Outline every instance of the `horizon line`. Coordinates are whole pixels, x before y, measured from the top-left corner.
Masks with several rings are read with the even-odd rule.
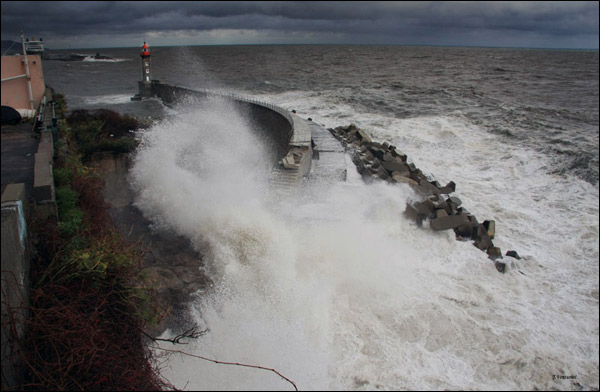
[[[246,43],[232,43],[230,44],[197,44],[175,45],[149,45],[155,48],[175,47],[230,46],[300,46],[304,45],[309,46],[398,46],[421,47],[444,47],[467,48],[511,49],[536,50],[574,50],[599,51],[598,47],[594,48],[576,47],[578,48],[560,47],[547,47],[525,46],[499,46],[481,45],[425,44],[399,44],[377,43],[254,43],[250,44]],[[46,50],[79,50],[102,49],[125,49],[134,48],[139,49],[139,46],[100,46],[96,47],[59,48],[49,48]]]

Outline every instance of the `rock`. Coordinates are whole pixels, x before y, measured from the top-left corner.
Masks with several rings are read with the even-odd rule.
[[[397,183],[404,183],[415,186],[416,184],[418,187],[418,183],[411,179],[411,178],[403,176],[403,175],[398,172],[394,172],[393,171],[391,179]]]
[[[386,181],[391,179],[388,173],[384,170],[381,170],[377,172],[379,173],[374,174],[375,177]]]
[[[439,209],[435,210],[435,218],[438,219],[446,217],[448,217],[448,213],[443,209]]]
[[[437,180],[432,180],[434,181],[429,181],[431,185],[432,185],[438,189],[439,190],[441,186]]]
[[[467,239],[472,238],[473,234],[473,229],[475,225],[471,222],[469,220],[469,222],[457,227],[454,229],[456,236],[461,238],[463,239]]]
[[[449,197],[447,200],[447,206],[448,204],[447,210],[449,214],[457,214],[459,213],[458,209],[461,204],[462,203],[460,199],[456,197]]]
[[[516,258],[514,259],[520,260],[521,258],[516,251],[512,250],[510,250],[506,252],[506,256]]]
[[[409,174],[409,170],[407,165],[398,160],[388,161],[385,160],[385,155],[383,160],[382,165],[385,169],[391,172],[399,172],[403,174]]]
[[[420,170],[417,169],[412,173],[411,178],[418,180],[419,185],[424,189],[426,194],[431,195],[431,194],[435,195],[439,195],[440,194],[440,190],[436,186],[431,184],[426,178],[422,177],[422,172],[419,176]]]
[[[365,142],[371,142],[372,140],[370,136],[364,131],[359,129],[357,132],[357,138],[362,141]]]
[[[422,223],[429,215],[426,208],[423,207],[420,202],[415,202],[413,203],[407,203],[404,213],[406,217],[412,220],[416,221],[419,226],[422,226]]]
[[[385,152],[382,148],[374,146],[370,146],[369,149],[378,159],[383,160],[384,158]]]
[[[498,259],[502,259],[502,253],[500,248],[495,246],[492,246],[488,248],[486,252],[491,259],[494,260]]]
[[[422,203],[430,212],[432,214],[435,212],[436,208],[436,204],[429,198],[427,199],[425,199]]]
[[[495,261],[495,263],[494,263],[496,268],[500,273],[504,273],[506,269],[506,264],[500,261]]]
[[[440,192],[444,194],[448,194],[454,192],[455,192],[456,186],[456,184],[452,181],[451,181],[445,186],[440,188]]]
[[[446,212],[443,210],[436,210],[436,216],[439,211],[444,211],[439,213],[441,216],[438,218],[431,220],[430,225],[431,229],[437,231],[445,230],[449,229],[453,229],[468,223],[468,218],[464,215],[450,215],[442,216]]]
[[[462,200],[455,196],[452,196],[447,199],[447,200],[450,204],[450,202],[456,205],[456,207],[458,207],[462,205]]]
[[[431,199],[435,209],[447,209],[448,205],[445,199],[441,197],[439,196],[441,195],[433,195],[429,197]],[[448,214],[450,214],[448,210],[447,210]]]
[[[481,250],[487,251],[487,249],[493,246],[491,239],[488,234],[487,230],[485,228],[482,224],[478,224],[475,228],[473,238],[474,236],[474,245]],[[461,216],[463,215],[458,215]]]
[[[494,239],[495,233],[495,221],[493,220],[485,220],[482,224],[485,228],[487,230],[488,236],[491,238],[489,239]]]
[[[365,165],[361,159],[357,159],[356,161],[353,160],[356,166],[359,173],[362,174],[366,169]]]

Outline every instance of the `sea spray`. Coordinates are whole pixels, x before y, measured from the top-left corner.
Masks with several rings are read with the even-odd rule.
[[[199,325],[210,333],[184,347],[185,351],[221,360],[247,363],[274,368],[295,381],[300,389],[427,389],[467,387],[519,389],[553,385],[552,374],[585,372],[586,349],[578,343],[579,327],[567,317],[560,325],[571,324],[572,330],[555,328],[553,309],[531,309],[532,304],[549,304],[561,289],[538,281],[541,271],[536,257],[527,257],[519,266],[527,275],[515,273],[498,274],[490,260],[468,242],[457,242],[450,232],[435,233],[419,228],[401,215],[407,200],[416,197],[408,187],[384,184],[364,185],[357,174],[350,170],[348,181],[319,186],[306,185],[297,197],[273,201],[263,180],[267,174],[263,164],[256,164],[257,145],[252,146],[252,154],[231,154],[241,174],[227,179],[219,175],[220,166],[205,163],[219,145],[235,152],[240,140],[252,140],[251,130],[241,121],[235,129],[231,147],[214,132],[203,141],[205,123],[212,130],[223,128],[222,113],[216,116],[197,110],[182,109],[181,116],[157,125],[148,133],[133,171],[141,193],[140,207],[189,237],[199,246],[208,246],[216,284],[213,291],[197,300],[191,311]],[[284,389],[287,383],[274,374],[254,369],[238,369],[182,357],[171,357],[164,375],[192,389]],[[572,341],[580,352],[566,364],[559,353]],[[213,146],[212,152],[196,150],[191,146],[204,143]],[[548,342],[546,336],[560,337],[557,342]],[[153,189],[152,198],[144,192]]]
[[[251,216],[246,208],[229,218],[232,235],[250,228],[257,240],[240,240],[233,243],[267,244],[268,254],[286,255],[281,263],[266,263],[262,270],[273,272],[265,282],[295,280],[307,285],[308,296],[296,289],[287,296],[257,296],[246,286],[216,279],[214,294],[192,309],[201,325],[212,327],[211,333],[198,339],[196,353],[272,366],[293,378],[301,389],[432,389],[598,389],[598,51],[549,51],[495,48],[459,48],[358,46],[349,51],[348,46],[188,46],[189,57],[180,56],[182,49],[164,47],[153,54],[154,77],[179,86],[203,88],[226,87],[297,111],[300,116],[330,127],[355,123],[378,139],[396,144],[419,167],[443,183],[453,179],[465,207],[477,217],[497,220],[496,244],[504,250],[516,249],[522,257],[502,276],[470,242],[458,243],[452,233],[432,233],[400,219],[389,207],[401,214],[405,197],[394,190],[386,203],[381,188],[350,183],[328,198],[302,198],[301,208],[286,208],[284,203],[258,203]],[[363,211],[371,226],[387,225],[390,236],[377,241],[394,243],[403,259],[413,254],[412,272],[402,274],[422,291],[398,282],[385,301],[357,298],[334,288],[354,263],[331,262],[335,243],[344,244],[342,234],[364,247],[359,228],[320,224],[349,212]],[[106,98],[102,105],[111,105],[112,96],[136,92],[140,72],[138,49],[114,49],[114,56],[133,60],[119,63],[44,62],[46,81],[66,96],[72,107],[88,106],[81,93]],[[292,387],[272,373],[221,365],[175,356],[164,374],[177,386],[192,389],[249,389],[248,378],[261,377],[254,385],[283,389]],[[120,111],[158,118],[163,109],[152,100],[114,105]],[[183,222],[196,220],[195,244],[208,233],[217,241],[224,226],[179,214]],[[277,298],[288,318],[261,311],[263,304],[254,298]],[[162,210],[149,203],[146,212],[167,221],[169,206]],[[235,276],[240,277],[261,263],[245,263]],[[285,306],[288,297],[311,309],[301,313],[302,306]],[[172,119],[157,125],[157,132],[168,132]],[[158,187],[167,201],[177,192]],[[167,110],[168,116],[181,116],[182,107]],[[197,185],[199,198],[211,187]],[[227,276],[221,266],[214,276]],[[258,350],[243,345],[250,339]],[[234,223],[245,215],[245,226]],[[148,155],[160,161],[162,152]],[[268,353],[277,361],[263,361]],[[175,348],[194,350],[192,344]],[[362,292],[372,285],[365,279]],[[275,241],[265,242],[276,231]],[[378,256],[367,263],[377,265]]]

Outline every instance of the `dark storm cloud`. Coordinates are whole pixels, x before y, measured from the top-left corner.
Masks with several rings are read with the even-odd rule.
[[[55,42],[67,42],[77,37],[86,37],[95,43],[102,41],[111,42],[131,40],[130,45],[137,45],[141,35],[159,37],[165,44],[179,44],[181,37],[210,39],[208,32],[222,32],[221,38],[240,30],[256,32],[256,43],[277,43],[277,39],[292,43],[300,43],[310,37],[311,43],[364,43],[431,44],[564,47],[598,48],[598,2],[306,2],[43,2],[2,2],[2,38],[17,39],[20,29],[31,35],[42,35]],[[199,44],[210,44],[214,42],[195,42]]]

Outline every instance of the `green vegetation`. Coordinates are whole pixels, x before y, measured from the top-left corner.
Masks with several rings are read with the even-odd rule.
[[[88,161],[94,153],[98,152],[109,151],[116,153],[125,153],[133,151],[137,146],[137,142],[133,136],[132,131],[140,127],[140,121],[134,118],[126,115],[120,115],[113,111],[102,109],[92,111],[82,110],[74,110],[68,117],[68,124],[71,128],[71,137],[77,143],[84,162]]]
[[[56,144],[58,153],[54,171],[58,216],[57,220],[42,213],[32,214],[33,218],[28,222],[35,246],[32,258],[30,319],[26,322],[27,332],[21,359],[26,369],[25,390],[153,390],[173,388],[159,376],[156,361],[144,343],[144,328],[158,322],[161,316],[152,290],[144,285],[140,270],[144,252],[141,246],[124,241],[113,226],[109,214],[109,208],[102,198],[102,180],[84,163],[94,152],[111,150],[110,145],[118,151],[130,151],[137,146],[129,131],[140,126],[132,119],[107,111],[84,112],[78,111],[70,115],[68,125],[61,119],[59,132],[61,140]]]

